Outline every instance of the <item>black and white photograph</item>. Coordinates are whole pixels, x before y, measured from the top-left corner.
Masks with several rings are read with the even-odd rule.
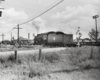
[[[0,0],[0,80],[100,80],[100,0]]]

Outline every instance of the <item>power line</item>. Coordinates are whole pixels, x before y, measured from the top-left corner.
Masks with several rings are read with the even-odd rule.
[[[31,19],[30,20],[20,24],[18,25],[22,25],[27,23],[39,17],[52,9],[58,5],[65,0],[62,0],[47,10],[35,17]],[[77,5],[82,3],[86,1],[81,1],[83,2],[79,2],[78,4],[75,5]],[[72,5],[72,6],[76,6],[74,5]]]
[[[14,30],[12,28],[11,30],[5,33],[6,34]]]
[[[18,25],[22,25],[27,23],[39,17],[52,9],[58,5],[65,0],[62,0],[56,4],[42,13],[35,17],[30,20],[20,24]]]
[[[9,31],[5,33],[3,34],[5,34],[9,33],[14,30],[14,28],[18,27],[17,26],[15,27]]]

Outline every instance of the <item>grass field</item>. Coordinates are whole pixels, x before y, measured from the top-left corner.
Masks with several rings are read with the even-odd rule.
[[[47,48],[42,46],[43,45],[8,45],[0,44],[0,52],[8,51],[19,50],[30,50],[42,48]]]
[[[100,78],[100,47],[96,47],[84,46],[85,47],[75,48],[66,48],[66,50],[62,50],[57,52],[42,53],[42,54],[39,60],[39,55],[37,54],[31,55],[33,54],[25,55],[21,55],[17,57],[17,60],[14,59],[16,58],[12,55],[8,56],[5,55],[4,57],[0,56],[0,80],[99,80]]]

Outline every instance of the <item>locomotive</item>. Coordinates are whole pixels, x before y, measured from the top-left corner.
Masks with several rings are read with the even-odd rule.
[[[34,41],[34,45],[39,45],[52,46],[65,46],[72,47],[70,46],[75,47],[77,46],[77,40],[76,43],[73,39],[73,34],[66,34],[62,32],[59,31],[55,32],[52,31],[50,32],[45,33],[37,34],[37,36],[35,36]],[[87,39],[81,39],[80,44],[80,46],[100,46],[100,41],[96,42],[94,40],[94,42],[90,40],[88,41],[84,41]]]
[[[59,31],[55,32],[52,31],[50,32],[39,34],[38,33],[36,37],[35,35],[34,42],[35,45],[40,45],[53,46],[75,46],[77,45],[73,43],[73,34],[66,34],[62,32]]]

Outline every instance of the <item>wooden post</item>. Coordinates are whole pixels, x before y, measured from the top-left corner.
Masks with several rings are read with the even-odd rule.
[[[91,46],[91,52],[90,50],[91,55],[90,53],[90,59],[94,58],[93,57],[93,46]]]
[[[17,50],[15,50],[15,59],[17,62]]]
[[[41,48],[40,50],[39,48],[39,62],[41,60],[42,52]]]

